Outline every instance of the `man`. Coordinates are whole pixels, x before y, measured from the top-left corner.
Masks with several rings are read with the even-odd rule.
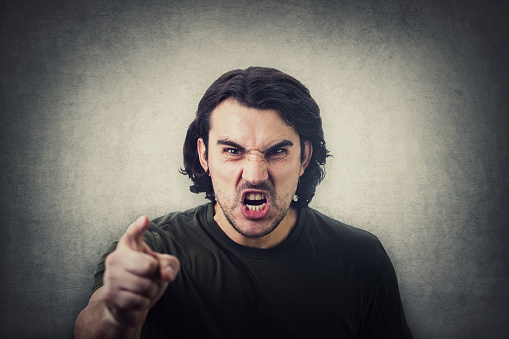
[[[170,213],[151,222],[144,216],[133,223],[122,238],[110,248],[99,264],[89,305],[77,317],[75,332],[77,338],[207,338],[302,338],[410,338],[393,268],[381,244],[375,236],[332,219],[308,207],[318,183],[323,179],[325,162],[328,154],[324,140],[319,109],[306,87],[295,79],[275,69],[254,67],[226,73],[213,83],[200,102],[195,119],[189,127],[184,146],[184,173],[192,179],[191,192],[204,192],[210,203],[182,213]]]

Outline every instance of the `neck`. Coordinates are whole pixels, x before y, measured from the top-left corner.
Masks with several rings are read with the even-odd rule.
[[[254,238],[245,237],[236,230],[233,227],[226,218],[219,204],[216,202],[214,206],[214,219],[226,235],[235,242],[241,245],[254,248],[267,249],[276,246],[286,239],[296,224],[297,220],[297,212],[294,207],[290,207],[285,217],[275,229],[270,233],[262,237]]]

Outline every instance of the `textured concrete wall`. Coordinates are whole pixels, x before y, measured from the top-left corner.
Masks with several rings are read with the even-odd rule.
[[[88,300],[95,264],[109,243],[122,234],[129,223],[142,213],[154,218],[171,210],[183,210],[206,200],[188,192],[189,181],[179,174],[183,137],[200,98],[209,84],[225,71],[255,65],[272,66],[292,74],[307,85],[322,108],[326,139],[334,157],[328,162],[327,175],[312,205],[336,218],[375,233],[382,240],[395,265],[408,318],[416,338],[509,338],[508,172],[509,168],[508,1],[216,1],[0,1],[0,37],[1,261],[0,338],[70,338],[75,318]]]

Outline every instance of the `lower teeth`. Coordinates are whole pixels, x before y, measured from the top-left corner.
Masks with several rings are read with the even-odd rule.
[[[264,209],[266,205],[266,203],[264,203],[260,205],[247,205],[246,203],[246,208],[250,211],[259,211]]]

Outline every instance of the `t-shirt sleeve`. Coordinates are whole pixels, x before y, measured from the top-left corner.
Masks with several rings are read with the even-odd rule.
[[[92,288],[92,294],[99,288],[103,285],[103,277],[105,269],[105,260],[108,255],[115,250],[117,245],[118,241],[115,241],[107,250],[102,256],[97,266],[96,270],[94,274],[94,282]]]
[[[381,243],[377,239],[376,256],[376,274],[369,301],[366,312],[366,322],[364,338],[412,338],[411,332],[407,324],[402,304],[396,275],[392,264],[386,252]]]

